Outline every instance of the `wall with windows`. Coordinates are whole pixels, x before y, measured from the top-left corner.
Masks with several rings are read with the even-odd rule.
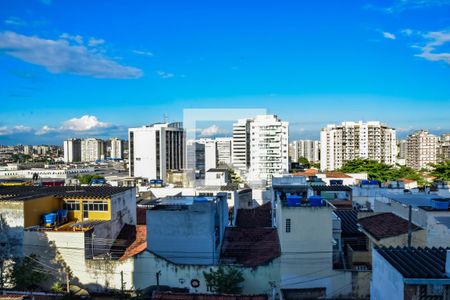
[[[63,207],[69,211],[68,216],[69,220],[78,221],[82,221],[83,219],[102,220],[111,220],[111,199],[87,199],[69,198],[65,198]]]

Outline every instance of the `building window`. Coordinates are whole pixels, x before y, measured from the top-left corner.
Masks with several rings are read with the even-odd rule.
[[[289,218],[287,219],[286,220],[286,233],[290,233],[291,231],[291,219]]]
[[[108,203],[103,201],[88,201],[83,204],[85,204],[84,206],[85,210],[92,211],[108,211]]]
[[[64,204],[64,209],[71,211],[79,211],[80,209],[80,203],[77,201],[65,201]]]

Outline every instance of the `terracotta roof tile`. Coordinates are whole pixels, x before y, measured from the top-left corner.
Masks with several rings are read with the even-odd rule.
[[[132,257],[137,254],[143,251],[147,248],[146,237],[146,225],[132,225],[126,224],[122,229],[113,244],[111,248],[111,253],[113,253],[113,258],[117,259],[122,260]]]
[[[298,172],[291,174],[294,176],[313,176],[317,175],[318,171],[317,169],[308,169],[302,172]]]
[[[280,245],[278,235],[276,228],[250,228],[226,227],[222,248],[221,260],[231,260],[235,263],[252,267],[267,263],[281,255]]]
[[[408,233],[408,221],[392,213],[382,213],[375,215],[371,216],[362,218],[358,221],[362,228],[376,239],[379,240],[385,238],[392,237]],[[415,230],[421,229],[417,226],[412,223],[412,229]]]
[[[334,171],[328,171],[330,172],[326,172],[326,178],[352,178],[352,177],[342,172]]]

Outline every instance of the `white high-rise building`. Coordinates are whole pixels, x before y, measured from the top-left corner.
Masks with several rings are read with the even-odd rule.
[[[124,146],[123,148],[124,142],[124,141],[120,139],[116,138],[111,138],[110,141],[110,158],[115,159],[121,159],[123,158]]]
[[[226,137],[224,138],[216,138],[217,156],[217,162],[220,166],[220,164],[225,164],[229,166],[231,166],[232,162],[232,140],[234,140],[230,137]]]
[[[135,177],[143,177],[149,179],[159,179],[166,180],[167,171],[172,170],[181,170],[185,168],[185,133],[181,123],[157,123],[152,125],[135,128],[129,128],[129,175]]]
[[[288,172],[289,168],[288,149],[288,122],[282,121],[275,115],[258,115],[250,123],[250,136],[249,140],[250,144],[250,161],[249,178],[254,179],[262,179],[271,181],[273,175],[279,175]]]
[[[233,125],[232,153],[232,164],[235,169],[243,171],[247,171],[250,166],[250,125],[251,119],[242,119]]]
[[[206,139],[208,140],[204,140],[205,150],[205,172],[206,172],[211,169],[213,169],[217,167],[217,152],[216,141],[211,139]]]
[[[68,163],[75,162],[80,162],[81,160],[81,140],[79,139],[72,138],[64,141],[64,162]]]
[[[406,165],[416,169],[420,169],[428,166],[428,164],[437,162],[438,142],[438,136],[431,134],[425,130],[420,130],[408,136],[407,141],[407,152]]]
[[[289,148],[289,153],[292,162],[297,162],[300,157],[304,157],[310,162],[318,162],[319,160],[320,145],[319,141],[313,140],[297,140],[290,143]]]
[[[321,136],[320,143],[321,147],[320,154],[321,170],[333,170],[341,168],[346,161],[357,159],[368,159],[391,165],[395,164],[397,153],[395,129],[389,127],[377,121],[364,122],[361,121],[357,122],[343,122],[341,125],[331,124],[321,130]]]
[[[88,139],[83,139],[81,142],[81,161],[84,162],[93,162],[95,161],[104,159],[105,145],[103,140],[95,138],[86,138]]]

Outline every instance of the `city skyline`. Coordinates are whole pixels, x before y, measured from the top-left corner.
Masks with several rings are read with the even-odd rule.
[[[4,87],[0,92],[0,144],[60,144],[67,137],[126,137],[127,128],[163,121],[165,114],[169,121],[181,121],[184,108],[263,108],[289,122],[291,139],[307,138],[318,139],[320,129],[331,123],[378,120],[396,129],[398,137],[403,137],[415,130],[426,129],[437,134],[449,131],[448,116],[450,101],[448,45],[450,38],[448,25],[449,1],[366,1],[355,5],[325,1],[303,4],[292,1],[247,3],[233,2],[211,3],[199,1],[189,4],[179,1],[156,3],[137,1],[131,6],[123,3],[42,1],[16,1],[4,0],[0,12],[0,78]],[[219,132],[231,134],[231,128],[214,128]]]

